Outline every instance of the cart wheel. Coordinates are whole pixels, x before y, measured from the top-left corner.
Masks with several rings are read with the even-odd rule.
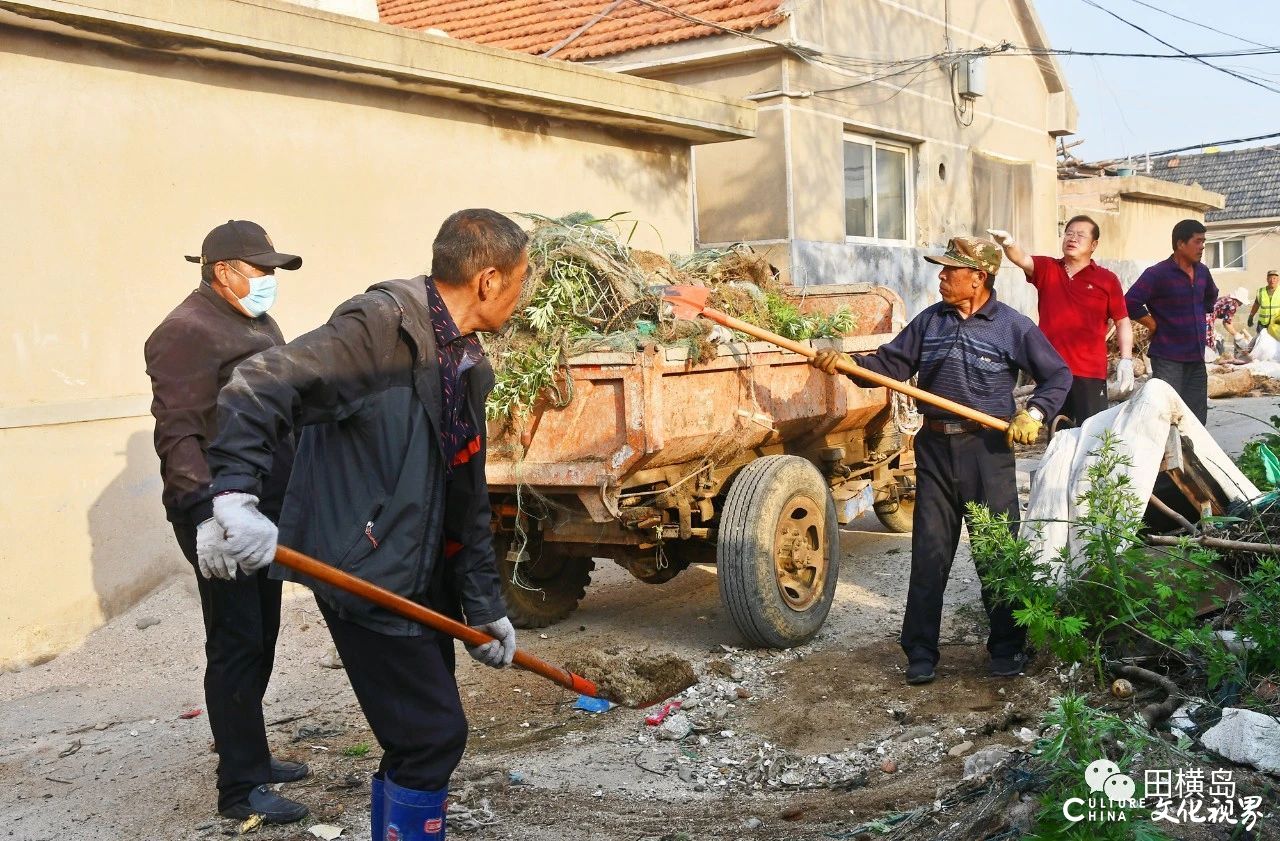
[[[590,558],[569,554],[561,545],[545,543],[531,536],[519,564],[508,557],[509,537],[495,535],[494,546],[498,556],[502,593],[510,621],[518,628],[541,628],[564,619],[574,611],[585,593],[595,563]]]
[[[874,508],[875,513],[882,524],[891,531],[897,533],[911,533],[913,529],[913,521],[915,506],[914,498],[905,499],[901,497],[875,503]]]
[[[823,477],[810,462],[794,455],[761,457],[747,465],[734,480],[726,496],[718,530],[717,556],[721,598],[736,627],[751,643],[762,647],[787,648],[806,642],[816,634],[827,617],[834,596],[838,574],[839,533],[834,503]]]

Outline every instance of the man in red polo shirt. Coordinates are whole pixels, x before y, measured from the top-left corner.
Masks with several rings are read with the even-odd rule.
[[[1108,318],[1115,322],[1121,358],[1116,371],[1116,385],[1121,394],[1130,391],[1134,384],[1132,353],[1132,330],[1121,285],[1116,275],[1095,263],[1092,257],[1098,245],[1100,233],[1097,223],[1091,217],[1080,215],[1069,220],[1064,231],[1061,258],[1028,255],[1019,248],[1009,232],[998,230],[987,231],[1001,245],[1009,261],[1021,268],[1038,291],[1039,327],[1068,365],[1075,379],[1061,412],[1078,424],[1108,407],[1107,384],[1108,361],[1106,339]]]

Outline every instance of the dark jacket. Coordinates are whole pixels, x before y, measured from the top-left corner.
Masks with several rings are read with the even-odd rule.
[[[1069,368],[1038,327],[1026,316],[997,300],[994,290],[986,303],[967,318],[961,318],[956,308],[941,301],[921,311],[895,338],[871,354],[857,356],[857,364],[902,381],[917,374],[919,388],[997,417],[1011,419],[1016,409],[1013,393],[1019,370],[1030,374],[1037,384],[1027,404],[1039,408],[1046,420],[1053,418],[1065,400],[1073,381]],[[920,410],[926,418],[944,420],[956,417],[945,410],[926,403]]]
[[[211,477],[205,454],[217,431],[217,396],[238,363],[257,353],[285,342],[278,326],[269,315],[254,319],[239,312],[207,285],[203,283],[161,322],[144,344],[146,370],[152,382],[155,449],[160,458],[163,483],[162,498],[169,521],[196,524],[212,516],[209,492]],[[292,437],[286,437],[273,455],[268,477],[261,492],[260,510],[275,520],[281,509],[293,457]]]
[[[493,554],[484,447],[447,479],[440,443],[441,387],[424,277],[380,283],[340,306],[326,324],[279,348],[265,352],[238,368],[219,398],[220,434],[209,452],[215,491],[255,491],[269,467],[277,438],[302,426],[296,465],[281,517],[280,542],[410,599],[479,625],[506,615]],[[402,636],[421,635],[423,627],[368,602],[276,566],[272,576],[306,583],[344,618],[381,633]],[[464,374],[466,397],[477,429],[484,430],[484,403],[495,379],[487,358]],[[446,543],[461,544],[446,554]]]

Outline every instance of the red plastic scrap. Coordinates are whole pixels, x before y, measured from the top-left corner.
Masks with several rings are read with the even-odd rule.
[[[179,715],[179,719],[192,719],[201,715],[203,711],[199,708],[194,708]]]
[[[674,700],[665,703],[659,711],[649,714],[645,719],[647,725],[654,726],[660,725],[668,715],[680,709],[682,705],[681,700]]]

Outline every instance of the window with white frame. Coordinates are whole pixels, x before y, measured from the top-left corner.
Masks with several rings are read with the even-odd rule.
[[[971,192],[973,201],[973,218],[971,230],[976,231],[997,228],[1012,232],[1019,231],[1028,232],[1033,229],[1033,166],[1029,163],[1004,160],[974,152],[972,156]]]
[[[909,239],[912,202],[909,147],[846,133],[844,141],[845,208],[847,237],[905,241]]]
[[[1244,269],[1244,237],[1237,237],[1222,240],[1206,242],[1202,261],[1208,268],[1217,270],[1226,269]]]

